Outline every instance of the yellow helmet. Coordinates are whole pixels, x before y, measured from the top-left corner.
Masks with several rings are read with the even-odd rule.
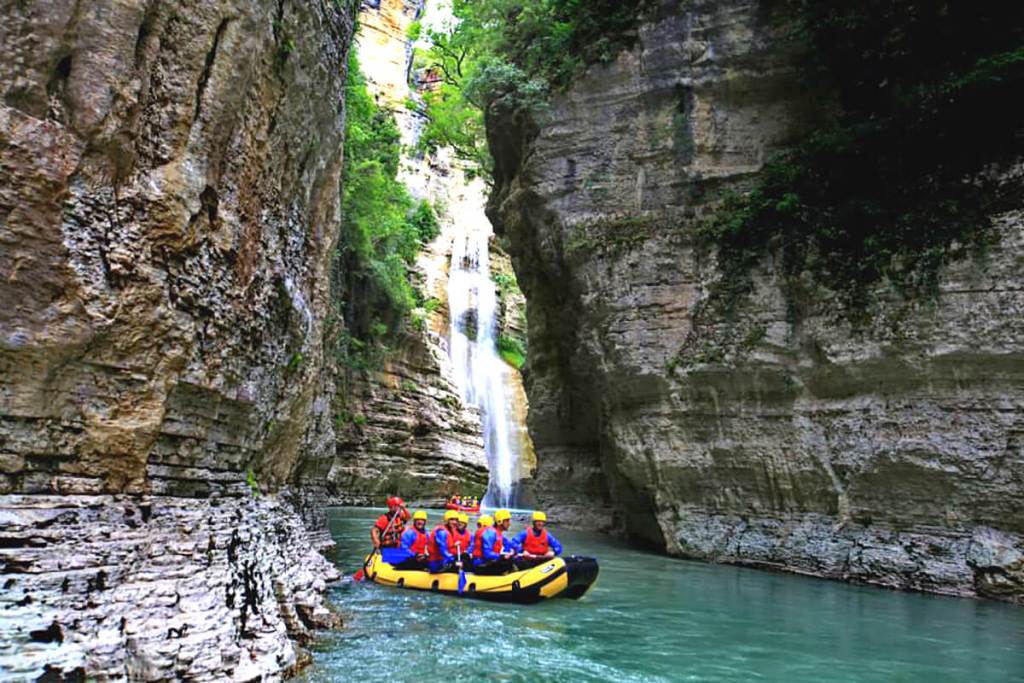
[[[491,516],[487,515],[483,515],[478,518],[478,524],[482,527],[486,527],[493,526],[495,520]]]
[[[468,514],[464,513],[459,513],[457,519],[460,523],[468,524],[469,520],[469,518]]]
[[[443,517],[444,521],[448,522],[446,521],[453,519],[457,519],[459,515],[458,511],[454,510],[446,510]]]
[[[511,519],[511,515],[508,509],[499,509],[494,513],[493,517],[496,523]]]
[[[418,510],[414,512],[412,519],[414,520],[427,520],[428,517],[426,512],[422,510]]]
[[[532,521],[542,521],[546,522],[547,520],[546,513],[538,510],[533,512],[532,517]]]

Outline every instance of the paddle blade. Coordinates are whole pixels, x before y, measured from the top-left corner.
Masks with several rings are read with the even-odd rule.
[[[363,569],[361,569],[352,575],[353,580],[358,582],[363,580],[365,576]]]
[[[460,570],[459,574],[458,583],[458,592],[460,595],[464,592],[467,582],[467,578],[464,571]]]

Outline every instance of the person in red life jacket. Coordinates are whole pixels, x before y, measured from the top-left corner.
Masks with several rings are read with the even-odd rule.
[[[425,529],[427,520],[427,512],[418,509],[412,516],[412,526],[403,532],[400,543],[400,550],[404,552],[405,558],[394,564],[395,568],[401,570],[426,569],[428,565],[428,545],[429,539]]]
[[[473,536],[467,529],[469,518],[466,513],[459,513],[456,519],[455,529],[449,531],[448,539],[449,547],[455,560],[454,565],[456,569],[466,569],[471,563],[471,548],[473,541]]]
[[[478,563],[483,561],[482,546],[482,535],[486,529],[493,526],[494,522],[493,518],[488,515],[481,515],[477,521],[477,528],[471,539],[469,553],[472,559],[474,566]]]
[[[449,543],[456,526],[456,522],[459,513],[454,510],[447,510],[444,514],[444,523],[437,526],[430,532],[428,547],[430,572],[434,573],[442,571],[450,565],[454,565],[456,560],[453,550],[454,546]]]
[[[562,553],[563,548],[559,541],[546,528],[547,517],[543,511],[534,511],[532,518],[532,528],[522,530],[515,538],[515,542],[520,552],[515,564],[521,568],[535,566]]]
[[[398,547],[405,523],[409,518],[409,514],[405,507],[405,503],[400,497],[390,496],[387,500],[388,512],[377,519],[371,530],[371,538],[375,549]]]
[[[494,526],[485,528],[479,538],[480,562],[474,562],[474,573],[482,575],[496,575],[505,573],[516,568],[513,559],[515,552],[515,546],[509,542],[512,538],[505,538],[503,533],[509,529],[511,517],[510,512],[504,508],[494,512]]]

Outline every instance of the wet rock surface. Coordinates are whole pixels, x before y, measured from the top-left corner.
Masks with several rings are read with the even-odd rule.
[[[227,0],[216,2],[93,1],[8,3],[0,12],[0,216],[0,512],[7,541],[0,552],[4,580],[4,669],[53,677],[210,680],[278,675],[296,664],[293,643],[323,618],[319,593],[330,571],[309,543],[296,511],[272,493],[333,452],[332,381],[322,352],[329,258],[337,239],[345,70],[354,3]],[[270,496],[250,501],[246,478]]]
[[[762,566],[903,588],[1021,601],[1024,575],[1024,453],[1019,435],[1024,397],[1024,285],[1021,280],[1024,215],[1016,209],[994,218],[999,241],[983,261],[957,260],[944,267],[935,300],[909,300],[879,285],[868,323],[854,327],[835,293],[808,282],[796,315],[770,252],[755,270],[753,291],[729,318],[700,308],[722,274],[697,240],[707,190],[724,188],[756,173],[768,156],[806,134],[830,104],[829,94],[807,91],[798,67],[805,56],[785,47],[789,24],[759,2],[664,3],[641,28],[638,46],[609,65],[592,67],[534,121],[495,108],[487,120],[498,173],[488,213],[508,239],[520,283],[530,302],[527,386],[531,408],[529,422],[539,460],[533,495],[562,521],[619,528],[635,539],[689,557]]]
[[[247,490],[238,496],[197,500],[152,496],[8,496],[3,509],[2,562],[4,589],[0,598],[0,664],[8,680],[31,680],[47,675],[57,680],[253,680],[273,680],[302,664],[304,656],[294,645],[309,642],[315,629],[338,625],[341,620],[326,608],[322,596],[327,581],[339,578],[336,570],[312,545],[301,521],[289,503],[275,496],[254,498]]]

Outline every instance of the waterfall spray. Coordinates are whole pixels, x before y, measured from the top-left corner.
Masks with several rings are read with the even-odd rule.
[[[496,347],[498,302],[495,286],[490,277],[489,254],[490,225],[484,228],[474,226],[465,230],[454,238],[448,290],[451,323],[450,336],[450,351],[456,381],[464,402],[480,409],[485,449],[490,475],[484,504],[492,507],[513,506],[513,482],[518,456],[511,443],[508,388],[504,380],[504,367]]]

